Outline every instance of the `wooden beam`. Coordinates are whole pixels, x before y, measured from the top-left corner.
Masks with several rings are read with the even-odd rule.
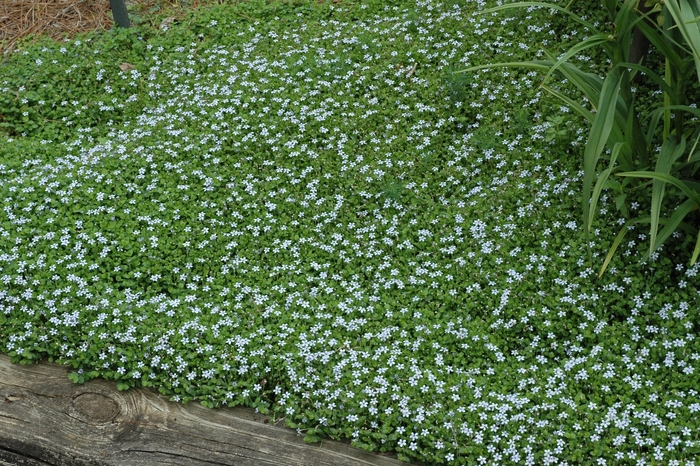
[[[73,384],[66,376],[72,371],[67,366],[45,363],[25,366],[11,364],[8,356],[0,354],[0,466],[11,465],[41,466],[54,465],[86,466],[119,465],[198,465],[275,466],[288,465],[333,466],[396,466],[405,464],[391,457],[367,452],[341,442],[325,441],[319,444],[307,444],[292,430],[280,425],[274,425],[270,418],[247,408],[233,408],[207,409],[196,403],[185,405],[164,400],[154,390],[143,388],[117,391],[114,382],[96,379],[80,385]]]

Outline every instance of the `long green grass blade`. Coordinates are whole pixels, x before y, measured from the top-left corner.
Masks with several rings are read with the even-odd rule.
[[[524,61],[522,62],[504,62],[472,66],[461,70],[455,71],[455,74],[480,70],[485,69],[509,67],[522,68],[528,68],[545,71],[550,69],[553,63],[542,61]]]
[[[662,174],[669,174],[673,164],[683,153],[685,149],[685,138],[682,138],[681,142],[677,143],[675,138],[666,138],[663,143],[657,159],[655,173]],[[650,244],[650,255],[656,248],[656,240],[659,222],[661,207],[667,182],[659,178],[654,178],[652,190],[651,210],[650,215],[651,221]]]
[[[617,54],[612,62],[619,62],[625,60],[629,55],[629,49],[631,40],[631,36],[635,22],[639,20],[638,15],[634,12],[638,0],[626,0],[618,7],[614,22],[616,34],[613,36],[617,46]]]
[[[686,139],[683,135],[680,142],[676,143],[675,138],[669,138],[669,140],[664,141],[657,160],[656,171],[662,173],[670,173],[672,166],[680,157],[685,152],[686,144]]]
[[[664,123],[663,131],[662,136],[664,141],[668,140],[671,130],[671,110],[665,110],[663,119]],[[673,77],[671,70],[670,62],[667,58],[665,61],[665,78],[666,82],[670,85],[672,83]],[[671,95],[665,92],[663,96],[664,100],[664,107],[667,108],[671,105]]]
[[[653,139],[656,134],[656,130],[663,114],[663,112],[652,112],[650,120],[645,138],[645,142],[648,148],[651,146]]]
[[[595,74],[584,72],[569,63],[563,63],[558,70],[558,71],[580,90],[587,98],[597,113],[599,113],[599,105],[604,79]],[[618,99],[616,107],[616,119],[619,124],[613,125],[609,140],[613,143],[624,141],[624,135],[622,129],[624,125],[628,111],[626,106],[622,99]],[[593,119],[586,118],[592,122],[596,115],[595,114]]]
[[[629,227],[637,223],[647,223],[650,219],[644,219],[636,218],[630,220],[626,222],[618,233],[609,250],[598,274],[598,278],[601,278],[606,269],[620,244],[621,244],[626,234],[629,230]]]
[[[564,94],[549,87],[545,85],[541,85],[542,89],[556,97],[565,102],[568,106],[579,114],[592,124],[592,123],[595,118],[595,114]]]
[[[687,161],[690,162],[694,162],[700,160],[700,153],[697,154],[699,155],[695,155],[695,151],[700,141],[700,129],[699,127],[697,131],[696,129],[697,137],[695,138],[695,142],[692,147],[689,153]]]
[[[688,188],[698,193],[700,193],[700,182],[695,181],[686,179],[683,181]]]
[[[646,136],[645,136],[647,145],[649,146],[655,134],[654,132],[657,125],[661,118],[667,110],[678,110],[690,113],[696,117],[700,117],[700,109],[688,106],[689,105],[671,105],[659,108],[653,111],[650,116],[651,117],[650,124]]]
[[[697,20],[700,15],[700,4],[695,0],[665,0],[664,4],[672,16],[678,28],[686,43],[690,48],[695,61],[698,78],[700,79],[700,24]]]
[[[600,95],[604,81],[601,77],[595,74],[584,72],[575,66],[569,63],[563,63],[557,70],[563,75],[583,93],[589,100],[597,112]],[[545,51],[545,53],[550,60],[552,65],[557,61],[549,52]]]
[[[584,225],[587,241],[590,233],[591,224],[589,217],[591,192],[596,173],[597,162],[604,149],[615,123],[615,114],[621,80],[620,74],[613,70],[607,76],[603,84],[598,105],[599,110],[593,122],[584,152],[584,161],[583,197],[582,201],[583,207]]]
[[[682,60],[680,56],[673,47],[671,43],[667,39],[668,34],[660,33],[656,26],[652,26],[645,21],[641,21],[636,25],[643,33],[658,52],[664,57],[669,60],[672,65],[680,70]]]
[[[602,171],[597,180],[596,184],[592,192],[588,221],[588,225],[592,225],[596,210],[598,201],[605,183],[608,179],[614,168],[618,156],[623,149],[625,149],[626,143],[621,143],[619,142],[614,145],[610,160],[609,167]]]
[[[662,107],[655,110],[651,113],[663,112],[667,109],[674,110],[679,110],[687,112],[692,114],[700,118],[700,109],[686,105],[671,105],[666,107]]]
[[[636,171],[634,172],[625,172],[617,173],[616,176],[622,176],[638,178],[643,178],[660,179],[679,188],[687,197],[693,200],[696,204],[700,205],[700,195],[685,182],[671,175],[649,171]]]
[[[690,266],[693,266],[696,262],[700,253],[700,231],[698,231],[697,240],[696,238],[696,243],[690,262]]]
[[[559,72],[584,93],[591,103],[597,112],[600,112],[599,104],[602,90],[605,79],[595,74],[584,72],[569,63],[565,63],[559,68]],[[611,140],[614,142],[620,142],[625,140],[622,131],[628,119],[629,109],[623,98],[618,98],[615,106],[616,108],[615,117],[617,124],[613,127]],[[620,84],[623,76],[621,72],[625,68],[615,67],[608,73],[618,73],[621,79]],[[549,58],[553,60],[551,54],[545,52]]]
[[[563,75],[584,94],[597,112],[600,95],[604,81],[596,74],[584,72],[569,63],[562,63],[557,70]],[[510,67],[521,68],[528,68],[543,71],[549,71],[556,62],[553,58],[551,60],[496,63],[472,66],[455,72],[455,74],[486,69]],[[579,111],[583,107],[579,104],[574,104],[573,100],[568,98],[564,98],[562,94],[558,93],[556,95],[564,100],[587,119],[592,122],[592,118]],[[621,140],[623,135],[618,131],[615,135],[615,140]],[[544,89],[554,94],[554,92],[543,85]],[[590,113],[587,109],[585,112]]]
[[[572,57],[585,50],[610,42],[611,40],[609,34],[596,34],[578,43],[571,48],[562,56],[559,59],[549,70],[542,81],[546,81],[562,64],[566,62]]]
[[[483,10],[478,14],[489,14],[508,9],[521,8],[539,7],[556,10],[569,16],[577,22],[592,31],[597,33],[598,31],[594,24],[590,23],[566,8],[551,3],[541,2],[520,2],[502,5]]]
[[[664,228],[660,231],[658,235],[651,239],[651,245],[649,251],[643,256],[642,260],[646,260],[670,237],[673,232],[677,230],[686,216],[691,212],[698,209],[698,205],[692,199],[688,199],[675,209],[671,217],[664,222]]]
[[[633,69],[643,73],[660,87],[662,91],[668,94],[672,94],[675,92],[673,90],[660,75],[647,67],[641,65],[628,62],[622,62],[616,66],[624,70],[624,68]]]

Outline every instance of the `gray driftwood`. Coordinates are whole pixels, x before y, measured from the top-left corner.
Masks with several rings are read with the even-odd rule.
[[[307,444],[292,430],[272,423],[270,418],[246,408],[228,408],[209,410],[196,403],[184,404],[169,402],[150,389],[132,389],[121,392],[116,390],[115,383],[103,380],[93,380],[81,385],[72,384],[67,377],[70,370],[65,366],[47,363],[27,366],[11,364],[7,355],[0,355],[0,466],[148,465],[291,465],[327,466],[358,465],[396,466],[404,464],[390,457],[369,453],[341,442],[325,441],[320,444]]]

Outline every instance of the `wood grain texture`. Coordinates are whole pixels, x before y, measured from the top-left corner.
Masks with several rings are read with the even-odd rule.
[[[395,466],[404,464],[393,458],[363,451],[341,442],[325,441],[320,444],[307,444],[292,430],[271,423],[269,418],[246,408],[225,408],[210,410],[195,403],[185,405],[164,400],[153,390],[142,388],[118,392],[113,381],[93,380],[81,385],[72,384],[67,377],[70,370],[65,366],[47,363],[25,366],[11,364],[7,355],[0,355],[0,465],[52,466],[151,465],[234,465],[287,466],[298,465],[321,466]]]

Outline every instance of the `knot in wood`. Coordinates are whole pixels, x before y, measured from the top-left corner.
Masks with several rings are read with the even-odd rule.
[[[119,414],[120,410],[118,403],[114,400],[104,395],[96,393],[83,393],[75,398],[72,403],[75,410],[90,420],[100,423],[105,423],[113,420]]]

